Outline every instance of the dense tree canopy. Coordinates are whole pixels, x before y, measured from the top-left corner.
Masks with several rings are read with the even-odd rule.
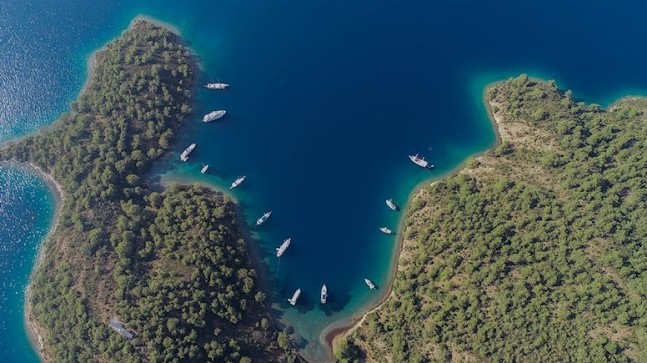
[[[251,265],[236,219],[232,202],[220,194],[199,186],[173,186],[158,193],[148,190],[142,177],[152,163],[169,148],[185,116],[190,113],[190,89],[194,71],[193,58],[174,33],[145,21],[136,21],[131,28],[97,54],[96,64],[86,89],[72,106],[72,110],[48,129],[0,149],[0,160],[12,159],[32,163],[51,175],[61,185],[64,200],[55,233],[44,243],[42,260],[34,275],[30,302],[31,318],[45,339],[44,356],[53,361],[103,361],[126,362],[153,361],[191,361],[248,362],[252,360],[294,360],[289,346],[279,348],[275,331],[263,308],[264,294],[258,290],[256,274]],[[107,325],[116,316],[134,336],[130,341]]]
[[[570,92],[560,92],[552,82],[537,82],[523,75],[488,88],[487,98],[497,122],[503,142],[489,153],[470,162],[462,172],[424,188],[416,196],[406,218],[405,242],[391,298],[365,321],[343,346],[339,356],[357,357],[352,354],[357,345],[372,361],[415,362],[448,361],[564,362],[647,361],[647,99],[624,99],[607,110],[574,101]]]

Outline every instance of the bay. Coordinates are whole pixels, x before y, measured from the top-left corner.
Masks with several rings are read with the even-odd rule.
[[[0,235],[0,309],[3,313],[0,322],[0,356],[4,362],[38,362],[37,356],[32,349],[25,331],[24,318],[24,294],[28,279],[33,267],[40,243],[48,232],[55,212],[55,201],[46,183],[35,171],[14,165],[0,164]]]
[[[155,167],[164,180],[199,180],[224,189],[239,175],[247,175],[247,181],[231,194],[239,201],[244,218],[250,226],[266,209],[274,212],[268,224],[249,230],[272,303],[274,317],[290,328],[308,358],[322,359],[326,353],[318,337],[332,323],[349,320],[377,302],[386,291],[393,268],[397,236],[381,235],[377,228],[384,225],[396,230],[403,212],[391,212],[383,201],[390,197],[403,208],[415,187],[455,169],[469,156],[487,149],[496,140],[482,102],[482,90],[488,83],[521,73],[558,81],[559,86],[573,89],[577,98],[606,105],[627,92],[640,93],[647,85],[642,19],[647,4],[630,1],[587,3],[586,7],[574,0],[527,3],[508,1],[371,1],[311,0],[177,2],[172,0],[131,2],[66,0],[54,3],[29,3],[7,0],[0,8],[0,142],[43,128],[68,108],[85,81],[87,56],[121,32],[137,14],[146,14],[176,27],[199,58],[201,69],[195,92],[194,116],[188,119],[172,153]],[[431,172],[415,167],[406,155],[420,152],[438,167]],[[224,119],[206,125],[200,121],[202,114],[221,107],[229,112]],[[225,92],[208,91],[199,84],[219,80],[232,84]],[[191,142],[199,144],[188,163],[180,163],[177,154]],[[289,236],[294,242],[279,261],[273,254],[276,247]],[[285,301],[297,287],[304,292],[295,309]],[[320,286],[326,282],[330,297],[324,308],[318,303]],[[368,277],[379,286],[378,292],[367,290],[362,278]],[[203,163],[210,164],[208,175],[198,173]],[[8,344],[0,337],[0,351]]]

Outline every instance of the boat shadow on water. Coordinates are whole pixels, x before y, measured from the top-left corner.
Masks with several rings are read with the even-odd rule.
[[[340,291],[337,289],[335,290],[329,290],[329,295],[326,304],[319,304],[318,309],[324,312],[325,316],[330,316],[334,313],[342,311],[351,300],[351,296],[349,290]]]
[[[197,183],[225,192],[228,190],[230,181],[233,181],[238,175],[225,172],[212,163],[210,164],[207,156],[201,157],[200,151],[197,147],[196,150],[191,154],[191,158],[185,162],[179,160],[176,153],[168,153],[159,159],[154,161],[150,170],[143,177],[146,185],[151,191],[162,192],[165,184],[179,183],[189,185]],[[210,165],[208,169],[205,173],[201,173],[201,169],[206,165]],[[222,186],[215,182],[217,179],[222,180]],[[244,187],[244,183],[237,188]]]
[[[302,292],[299,296],[297,302],[294,306],[289,303],[288,298],[295,292],[285,288],[280,288],[276,288],[274,292],[277,296],[278,303],[273,306],[272,311],[272,315],[280,319],[280,316],[284,315],[284,311],[295,310],[300,314],[304,314],[314,309],[315,304],[318,300],[315,301],[308,293]]]
[[[321,304],[319,295],[314,296],[310,291],[305,291],[301,293],[295,306],[293,306],[289,303],[287,298],[281,299],[279,305],[280,308],[272,308],[272,315],[280,319],[283,314],[283,311],[296,310],[300,315],[316,309],[323,311],[326,316],[330,316],[334,313],[342,311],[351,300],[351,296],[348,290],[344,291],[339,291],[339,288],[334,290],[329,290],[329,293],[326,304]],[[286,296],[288,297],[294,292],[287,289],[278,289],[274,292],[281,296]]]

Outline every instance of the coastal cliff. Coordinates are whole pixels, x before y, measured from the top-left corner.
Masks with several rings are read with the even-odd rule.
[[[458,173],[419,190],[413,199],[405,220],[404,241],[391,296],[380,308],[371,313],[338,345],[337,356],[341,361],[354,361],[363,356],[370,362],[463,361],[555,361],[647,361],[647,312],[643,306],[647,294],[647,249],[642,245],[647,239],[647,185],[647,100],[640,98],[623,99],[607,109],[574,100],[570,91],[562,92],[551,82],[536,81],[523,75],[488,87],[485,98],[500,138],[498,145],[487,153],[471,160]]]
[[[91,77],[70,111],[50,127],[36,134],[8,144],[0,150],[0,160],[32,164],[50,177],[59,194],[59,212],[54,229],[41,248],[41,255],[33,276],[27,303],[28,325],[36,337],[36,347],[45,361],[215,361],[242,362],[254,360],[290,361],[295,359],[285,335],[275,330],[263,305],[265,298],[259,287],[236,217],[233,202],[223,194],[198,185],[188,186],[173,185],[163,190],[151,191],[143,177],[153,163],[168,151],[185,117],[190,114],[191,85],[195,68],[194,59],[176,34],[149,21],[137,20],[120,36],[96,54]]]

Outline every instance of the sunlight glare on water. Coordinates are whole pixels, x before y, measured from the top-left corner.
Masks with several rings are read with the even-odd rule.
[[[23,362],[35,360],[34,352],[30,349],[26,334],[15,334],[23,329],[23,296],[39,245],[48,231],[54,211],[54,201],[47,185],[34,171],[12,165],[0,165],[0,234],[0,309],[2,316],[0,323],[0,357],[10,362],[18,358]]]

